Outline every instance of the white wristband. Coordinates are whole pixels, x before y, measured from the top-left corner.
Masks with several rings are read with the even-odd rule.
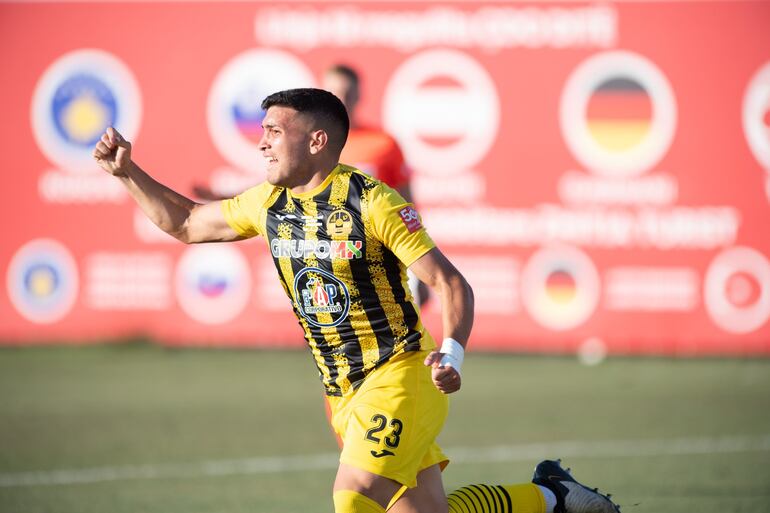
[[[453,368],[460,374],[461,372],[461,368],[464,358],[464,348],[457,340],[448,337],[444,339],[440,351],[443,355],[440,361],[441,366],[449,365]]]

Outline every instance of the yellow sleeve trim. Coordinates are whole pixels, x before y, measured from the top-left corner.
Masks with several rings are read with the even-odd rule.
[[[275,188],[266,182],[245,191],[232,198],[221,201],[221,207],[224,218],[233,230],[243,237],[252,237],[263,234],[265,216],[266,202]]]
[[[435,247],[435,243],[430,237],[422,224],[422,220],[412,204],[407,202],[396,191],[384,184],[378,184],[370,193],[370,204],[369,215],[375,236],[401,260],[407,267]]]

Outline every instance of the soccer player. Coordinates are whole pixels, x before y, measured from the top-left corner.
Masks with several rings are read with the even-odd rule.
[[[267,181],[228,200],[199,204],[158,183],[131,160],[131,144],[110,127],[96,145],[93,155],[102,168],[121,181],[146,215],[163,230],[186,243],[234,241],[259,235],[265,239],[281,282],[302,328],[332,407],[334,428],[344,441],[333,491],[335,513],[382,513],[388,508],[396,513],[499,512],[540,513],[601,513],[618,511],[608,498],[579,484],[553,460],[538,464],[532,483],[504,486],[479,485],[462,488],[445,497],[440,472],[449,462],[435,441],[448,412],[448,395],[460,389],[464,347],[470,335],[473,318],[473,296],[470,286],[430,239],[413,207],[391,188],[338,160],[350,126],[345,106],[331,93],[317,89],[295,89],[272,94],[261,103],[266,112],[259,148],[267,162]],[[420,321],[419,310],[406,293],[406,266],[433,289],[442,306],[443,340],[440,350]]]

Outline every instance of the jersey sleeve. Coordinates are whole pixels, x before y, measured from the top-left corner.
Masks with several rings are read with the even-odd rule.
[[[380,184],[370,191],[369,207],[369,217],[374,235],[402,261],[407,267],[433,248],[435,244],[426,231],[418,214],[411,203],[407,203],[395,190],[383,184]]]
[[[263,234],[263,228],[266,210],[265,205],[267,199],[273,187],[266,182],[255,187],[251,188],[232,198],[221,201],[222,212],[228,224],[240,235],[244,237],[252,237]]]

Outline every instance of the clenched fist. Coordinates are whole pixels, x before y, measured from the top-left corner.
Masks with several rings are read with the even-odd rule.
[[[425,358],[424,365],[431,367],[432,381],[438,390],[445,394],[449,394],[458,391],[461,386],[461,377],[459,371],[450,365],[441,364],[443,355],[440,351],[434,350]]]
[[[131,143],[125,140],[119,132],[112,127],[108,127],[106,131],[96,145],[92,154],[97,163],[106,171],[114,176],[126,176],[131,163]]]

